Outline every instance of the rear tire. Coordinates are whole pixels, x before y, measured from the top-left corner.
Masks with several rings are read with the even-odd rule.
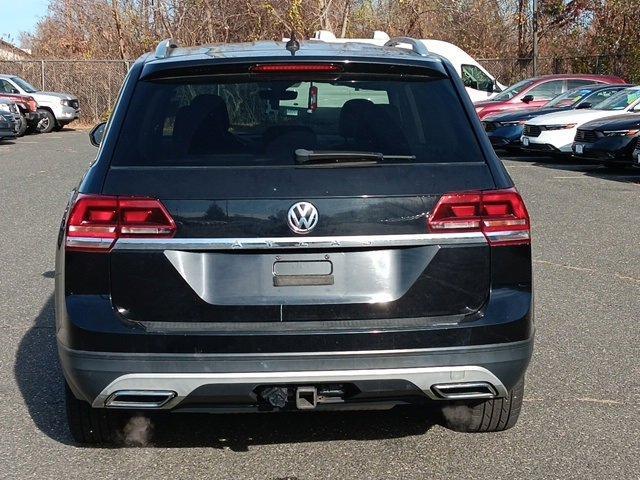
[[[444,426],[454,431],[470,433],[483,433],[504,431],[514,426],[518,419],[522,405],[524,389],[524,379],[521,379],[508,393],[507,397],[473,402],[452,402],[442,408],[442,417]]]
[[[110,410],[92,408],[87,402],[77,399],[65,381],[66,410],[69,429],[72,436],[75,441],[81,444],[97,445],[102,444],[113,444],[118,442],[119,423],[117,422],[118,418]]]
[[[37,110],[44,116],[38,123],[36,128],[39,133],[49,133],[55,128],[56,124],[56,120],[52,112],[48,110],[44,109],[39,109]]]

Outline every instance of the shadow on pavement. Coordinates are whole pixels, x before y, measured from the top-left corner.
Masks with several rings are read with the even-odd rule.
[[[236,451],[245,451],[253,445],[316,442],[340,440],[371,440],[419,435],[428,431],[434,423],[433,416],[425,409],[411,408],[399,408],[389,411],[288,413],[270,414],[206,414],[192,413],[148,415],[143,423],[148,432],[144,432],[142,442],[129,442],[138,446],[149,446],[170,448],[197,447],[227,448]],[[14,368],[16,381],[35,426],[52,439],[65,444],[74,444],[67,429],[62,374],[57,357],[55,338],[54,296],[50,296],[35,319],[32,327],[22,338],[17,353]]]
[[[421,435],[427,432],[434,423],[427,413],[416,408],[398,408],[388,411],[276,413],[246,414],[176,414],[154,415],[149,417],[152,432],[148,443],[156,447],[172,448],[189,447],[203,447],[225,448],[238,452],[247,451],[250,446],[260,445],[355,440],[376,440]]]
[[[64,443],[70,443],[71,439],[66,428],[64,397],[62,374],[58,361],[55,343],[55,324],[53,296],[51,294],[30,328],[21,339],[17,352],[14,367],[15,378],[30,415],[35,424],[41,431],[54,440]]]

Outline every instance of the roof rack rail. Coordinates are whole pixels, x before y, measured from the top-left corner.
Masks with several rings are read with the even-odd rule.
[[[173,39],[169,38],[161,41],[157,46],[155,52],[155,58],[160,59],[169,57],[172,49],[177,48],[177,43]]]
[[[416,53],[422,56],[425,56],[429,54],[429,50],[427,48],[424,43],[417,39],[409,37],[394,37],[385,43],[384,46],[397,47],[404,44],[410,45],[412,50]]]

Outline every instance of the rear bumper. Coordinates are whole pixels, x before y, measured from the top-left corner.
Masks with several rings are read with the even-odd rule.
[[[71,350],[60,344],[58,349],[64,374],[74,394],[101,409],[113,393],[124,391],[163,391],[176,393],[161,409],[177,409],[205,405],[211,410],[226,411],[232,409],[261,409],[255,393],[263,386],[330,385],[348,385],[353,394],[336,407],[385,401],[389,404],[414,403],[410,400],[441,400],[432,387],[436,385],[476,382],[487,383],[494,389],[496,396],[504,396],[524,374],[532,355],[533,341],[533,337],[523,341],[482,346],[400,350],[296,353],[287,354],[147,354],[92,352]]]

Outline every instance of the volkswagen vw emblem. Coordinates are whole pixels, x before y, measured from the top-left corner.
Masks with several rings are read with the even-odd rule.
[[[315,206],[308,202],[298,202],[291,206],[287,215],[287,221],[290,228],[293,232],[300,234],[307,234],[315,227],[318,221],[318,212]]]

